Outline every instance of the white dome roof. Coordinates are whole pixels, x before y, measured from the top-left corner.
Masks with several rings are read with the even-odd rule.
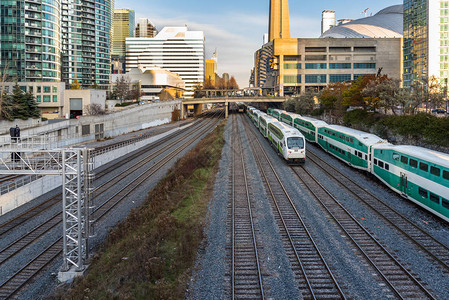
[[[373,16],[355,20],[332,28],[322,34],[320,38],[399,38],[403,37],[403,5],[395,5],[383,9]]]

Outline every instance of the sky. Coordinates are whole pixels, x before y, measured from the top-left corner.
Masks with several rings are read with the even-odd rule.
[[[213,52],[217,49],[218,55],[218,71],[220,75],[225,72],[234,75],[241,88],[247,87],[251,70],[254,64],[254,52],[262,46],[264,33],[268,33],[269,0],[133,0],[115,0],[115,8],[123,8],[134,9],[137,21],[140,18],[149,18],[159,30],[166,26],[188,26],[189,30],[197,30],[204,31],[205,37],[206,58],[210,58]],[[369,7],[368,15],[373,14],[386,7],[398,4],[402,4],[402,0],[317,0],[313,1],[297,0],[289,0],[291,34],[292,38],[312,38],[319,37],[321,28],[321,12],[326,9],[335,10],[337,20],[347,18],[357,19],[365,16],[361,12]]]

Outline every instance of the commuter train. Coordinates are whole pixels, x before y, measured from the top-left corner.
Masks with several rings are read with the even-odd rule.
[[[436,215],[449,222],[449,154],[441,153],[420,147],[412,146],[393,145],[375,135],[356,130],[342,126],[330,125],[323,121],[275,109],[269,109],[267,114],[286,123],[290,123],[303,134],[307,141],[315,143],[327,152],[353,167],[371,173],[391,189],[405,198],[410,200]],[[288,118],[294,115],[293,121]]]
[[[289,164],[301,164],[305,163],[306,157],[306,142],[304,136],[298,130],[293,127],[279,121],[278,119],[271,117],[264,113],[252,107],[248,107],[247,110],[248,115],[256,127],[257,127],[264,137],[268,139],[270,143],[279,155],[283,157],[287,162]]]

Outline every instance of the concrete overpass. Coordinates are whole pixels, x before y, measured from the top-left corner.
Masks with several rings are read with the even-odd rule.
[[[184,99],[182,100],[181,111],[181,115],[184,119],[188,106],[194,105],[193,106],[195,116],[202,112],[204,104],[224,104],[225,108],[225,117],[228,118],[229,103],[281,103],[285,102],[287,98],[283,97],[218,97],[214,98],[204,98]]]

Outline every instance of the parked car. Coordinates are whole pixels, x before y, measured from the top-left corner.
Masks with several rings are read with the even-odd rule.
[[[445,114],[446,112],[446,110],[439,108],[440,109],[436,109],[432,110],[432,113],[437,114]]]

